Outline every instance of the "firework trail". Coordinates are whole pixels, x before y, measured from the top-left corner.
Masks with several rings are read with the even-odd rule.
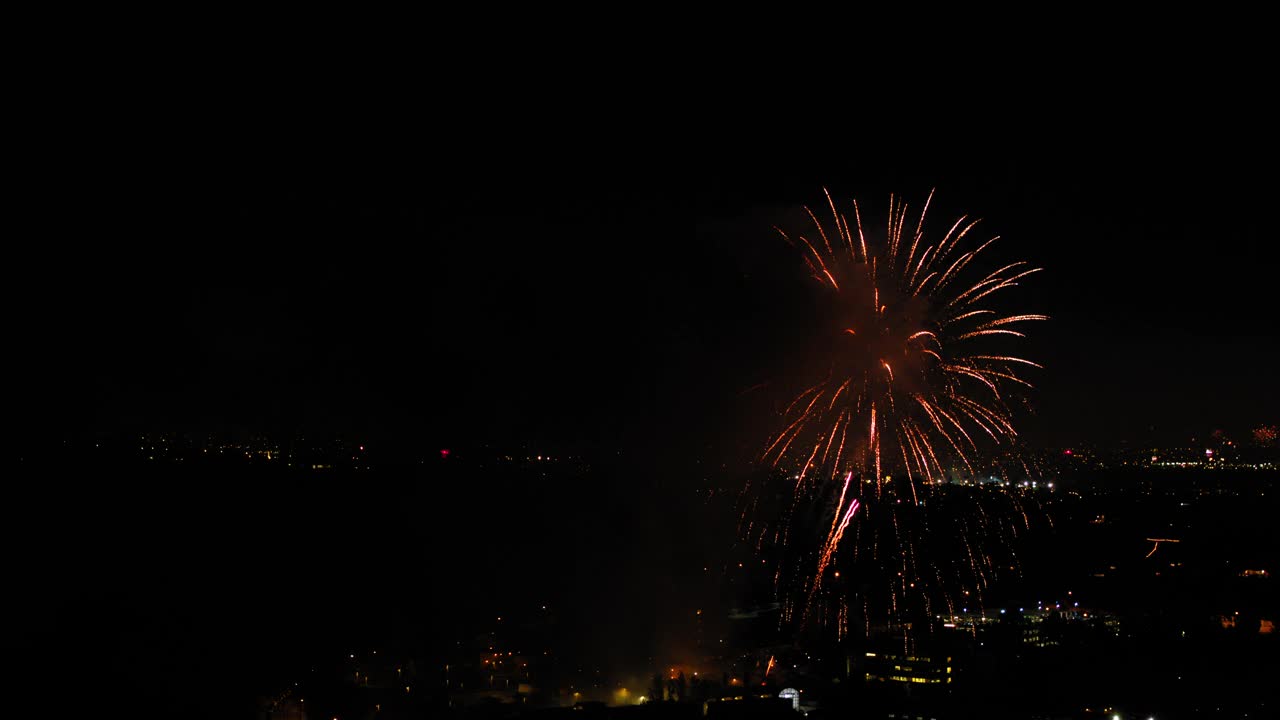
[[[760,460],[787,473],[793,503],[774,534],[785,544],[800,500],[818,498],[834,504],[801,612],[807,616],[851,524],[857,518],[851,552],[853,566],[888,571],[888,592],[882,604],[889,615],[903,620],[909,596],[921,597],[918,610],[931,611],[930,595],[922,589],[942,585],[944,571],[969,586],[985,587],[1003,562],[985,551],[981,538],[1015,532],[1006,517],[1027,515],[1016,497],[1007,496],[999,509],[987,510],[989,503],[975,502],[945,521],[927,505],[938,505],[935,489],[961,470],[972,476],[983,446],[1014,447],[1018,435],[1007,401],[1032,384],[1022,374],[1038,364],[1000,349],[1000,344],[1022,338],[1025,324],[1048,319],[1046,315],[1000,312],[991,303],[1039,269],[1022,262],[1007,263],[992,272],[976,273],[980,257],[998,238],[992,237],[967,250],[979,221],[960,216],[935,243],[925,235],[925,225],[932,192],[918,213],[891,195],[884,239],[868,237],[856,199],[851,204],[852,218],[827,195],[822,217],[806,206],[808,221],[798,232],[775,228],[798,251],[830,307],[827,343],[828,372],[797,394],[781,413],[780,430],[769,440]],[[942,567],[929,555],[942,537],[967,568]],[[951,613],[961,591],[939,593]],[[844,600],[836,611],[838,627],[848,623]]]

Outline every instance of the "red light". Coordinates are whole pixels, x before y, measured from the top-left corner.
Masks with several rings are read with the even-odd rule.
[[[440,453],[441,458],[445,458],[449,457],[450,453],[450,449],[442,449],[441,448]]]
[[[1066,455],[1070,455],[1072,454],[1072,450],[1068,449],[1065,452]]]

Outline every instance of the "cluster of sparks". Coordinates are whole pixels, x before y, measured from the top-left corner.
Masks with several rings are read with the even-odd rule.
[[[1253,436],[1256,444],[1265,447],[1275,447],[1277,444],[1277,439],[1280,435],[1277,430],[1277,427],[1273,425],[1269,426],[1264,425],[1257,428],[1252,431]]]
[[[827,219],[805,207],[811,225],[801,235],[776,228],[787,242],[799,249],[813,278],[820,284],[831,308],[824,352],[831,363],[825,375],[799,393],[782,412],[781,430],[769,441],[761,459],[769,466],[786,469],[794,507],[802,496],[823,496],[835,501],[802,609],[807,613],[855,516],[882,521],[894,540],[887,542],[877,530],[859,531],[852,553],[864,550],[895,567],[887,609],[896,614],[906,591],[926,582],[923,564],[909,556],[923,543],[907,535],[899,520],[911,508],[923,508],[930,492],[961,467],[972,476],[981,445],[1013,446],[1018,438],[1008,401],[1031,384],[1021,373],[1039,364],[992,348],[1001,342],[1024,337],[1024,324],[1048,319],[1045,315],[998,312],[991,304],[998,294],[1039,270],[1019,261],[989,273],[973,275],[974,261],[999,238],[992,237],[969,250],[962,249],[979,221],[961,216],[937,242],[927,241],[924,229],[932,192],[917,215],[904,202],[891,196],[884,242],[869,242],[857,201],[852,202],[852,223],[826,192]],[[964,536],[959,543],[971,565],[970,576],[983,585],[996,563]],[[774,527],[775,539],[786,544],[791,515]],[[834,611],[838,627],[847,625],[848,609],[843,604]],[[970,515],[994,527],[1002,524],[979,509]],[[925,530],[927,519],[906,520],[916,532]]]

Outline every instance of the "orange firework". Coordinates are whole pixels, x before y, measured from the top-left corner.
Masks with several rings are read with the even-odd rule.
[[[830,339],[835,346],[829,375],[801,392],[784,412],[783,428],[768,445],[762,458],[774,465],[787,461],[797,467],[797,486],[814,477],[840,476],[849,470],[872,476],[877,492],[883,490],[885,465],[893,465],[905,472],[914,500],[918,502],[917,482],[932,483],[947,475],[946,461],[952,458],[971,471],[971,455],[978,450],[977,436],[1006,444],[1017,436],[1005,399],[1010,392],[1032,385],[1019,372],[1040,365],[1018,356],[991,352],[990,342],[1025,337],[1015,326],[1048,318],[1041,314],[1004,314],[983,306],[996,294],[1039,270],[1019,261],[968,282],[961,282],[967,268],[997,237],[963,253],[958,248],[979,222],[961,216],[936,244],[925,240],[924,224],[932,192],[908,233],[908,206],[891,198],[885,243],[869,245],[856,201],[852,202],[854,229],[827,193],[831,230],[807,207],[817,239],[777,229],[788,242],[800,248],[813,277],[828,291],[836,319]]]
[[[829,369],[799,392],[781,413],[780,431],[770,439],[760,459],[771,466],[786,470],[792,484],[792,514],[801,497],[825,496],[836,503],[809,579],[802,617],[806,617],[855,514],[859,517],[852,550],[853,565],[887,571],[889,591],[882,600],[885,611],[905,625],[908,596],[920,597],[917,609],[929,614],[931,598],[923,590],[943,585],[943,562],[917,562],[916,553],[934,543],[926,534],[950,533],[952,550],[965,560],[959,583],[985,588],[999,565],[975,538],[1009,531],[1002,512],[988,513],[982,500],[967,505],[961,515],[946,521],[927,516],[924,507],[945,481],[962,472],[972,477],[982,445],[1013,447],[1018,434],[1007,400],[1033,384],[1022,373],[1040,365],[1000,348],[1023,337],[1025,324],[1048,319],[1046,315],[1002,312],[992,302],[1040,269],[1021,262],[1003,264],[995,271],[977,272],[983,254],[998,238],[969,242],[979,221],[960,216],[936,242],[924,233],[932,192],[918,213],[891,195],[884,239],[868,238],[857,201],[850,203],[852,219],[827,194],[823,217],[806,207],[808,220],[800,230],[776,229],[788,243],[798,248],[811,275],[821,287],[830,308],[827,333]],[[940,597],[951,612],[960,590],[940,589]],[[790,514],[774,530],[784,543],[792,527]],[[839,628],[847,624],[847,605],[842,598],[835,613]],[[1005,498],[1007,513],[1026,517],[1016,498]],[[861,598],[869,628],[870,599]]]

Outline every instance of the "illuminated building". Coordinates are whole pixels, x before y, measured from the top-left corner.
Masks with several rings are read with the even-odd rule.
[[[867,652],[865,658],[865,678],[868,684],[897,683],[908,685],[943,686],[950,684],[953,678],[951,660],[951,656],[927,657],[877,653]]]
[[[1028,613],[1023,613],[1021,617],[1021,643],[1035,647],[1046,647],[1055,646],[1059,644],[1056,632],[1048,631],[1044,624],[1046,619],[1059,617],[1058,613],[1039,611]]]
[[[779,698],[792,701],[792,710],[798,712],[800,709],[800,695],[799,691],[793,688],[784,688],[778,695]]]

